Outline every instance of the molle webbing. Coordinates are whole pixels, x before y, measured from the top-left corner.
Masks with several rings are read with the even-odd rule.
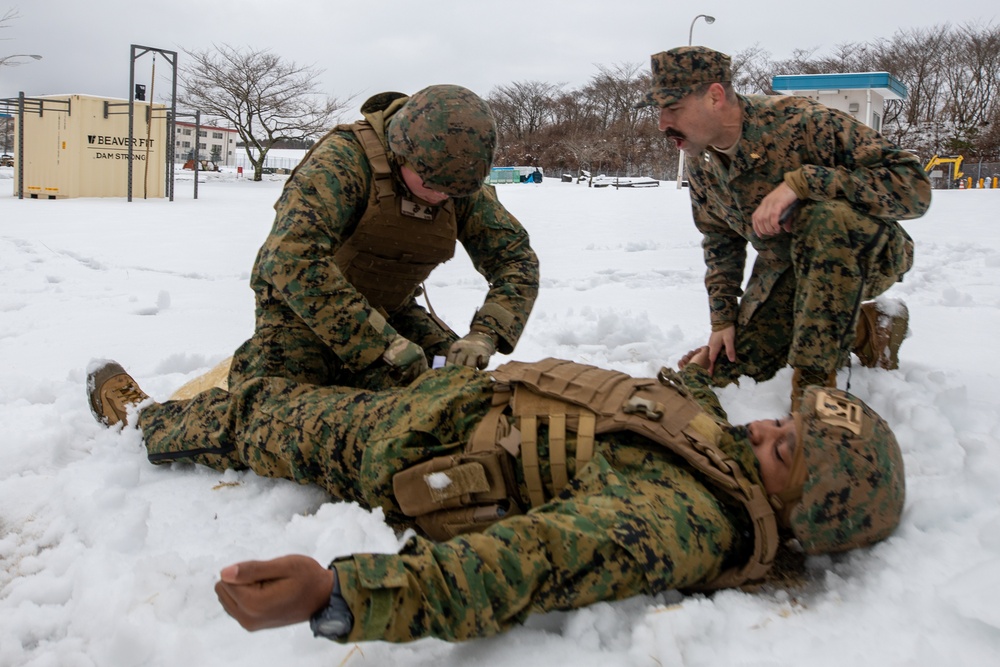
[[[510,405],[521,435],[520,449],[523,474],[531,505],[538,506],[546,502],[538,449],[537,433],[539,424],[547,421],[548,429],[549,467],[553,489],[557,493],[566,486],[569,480],[567,465],[566,444],[567,428],[577,434],[575,456],[577,470],[593,457],[596,416],[590,409],[537,393],[524,385],[516,385]]]
[[[341,128],[352,132],[362,146],[373,173],[373,184],[366,208],[354,229],[334,254],[334,260],[346,279],[375,308],[380,308],[391,314],[407,304],[421,284],[437,266],[453,257],[458,236],[454,205],[451,199],[436,207],[417,203],[397,194],[390,158],[376,128],[365,120]]]
[[[521,435],[521,458],[532,507],[545,501],[538,465],[537,430],[539,422],[548,422],[553,491],[557,493],[565,486],[565,429],[578,433],[577,468],[581,467],[593,456],[593,438],[595,434],[623,431],[636,433],[665,447],[682,458],[716,487],[741,503],[748,513],[754,528],[754,552],[746,565],[727,571],[697,590],[731,587],[762,579],[771,566],[777,549],[778,537],[774,514],[763,490],[746,479],[738,465],[718,445],[721,429],[688,394],[674,372],[662,369],[657,379],[640,379],[618,372],[556,359],[548,359],[534,363],[514,362],[502,365],[493,372],[497,382],[494,404],[512,393],[511,408]],[[492,428],[481,424],[477,436],[483,440]]]

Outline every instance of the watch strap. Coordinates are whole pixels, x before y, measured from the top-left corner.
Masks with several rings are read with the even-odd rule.
[[[320,636],[334,640],[344,639],[350,632],[353,627],[353,616],[349,607],[343,597],[340,582],[340,578],[335,568],[331,565],[335,580],[332,588],[328,605],[312,616],[310,620],[310,627],[316,637]]]

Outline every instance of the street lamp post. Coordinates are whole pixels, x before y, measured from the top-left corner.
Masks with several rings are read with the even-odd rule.
[[[714,23],[715,19],[714,17],[709,15],[699,14],[692,20],[689,31],[689,46],[693,45],[693,28],[696,21],[700,18],[704,18],[706,23],[710,24]]]
[[[695,24],[699,18],[704,18],[707,24],[711,24],[715,22],[715,18],[713,16],[702,14],[698,14],[691,22],[689,30],[689,41],[688,46],[692,46],[693,42],[693,29]],[[677,173],[676,188],[680,189],[682,185],[684,169],[684,153],[683,149],[679,149],[679,159]]]

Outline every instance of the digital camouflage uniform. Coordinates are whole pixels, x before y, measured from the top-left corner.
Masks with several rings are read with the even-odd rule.
[[[827,376],[845,361],[855,341],[855,328],[861,302],[883,293],[912,266],[913,242],[896,220],[919,217],[929,208],[930,184],[917,158],[891,144],[869,127],[840,112],[806,98],[756,95],[738,97],[744,111],[742,133],[732,158],[712,148],[686,158],[695,223],[702,234],[712,329],[717,331],[736,324],[736,364],[719,355],[713,379],[723,385],[745,374],[761,381],[770,377],[787,364],[819,376]],[[800,196],[791,231],[760,239],[754,232],[751,217],[763,198],[784,181]],[[742,289],[748,243],[758,252],[745,293]]]
[[[410,261],[413,255],[445,260],[453,255],[456,240],[461,243],[490,287],[485,302],[473,318],[470,327],[494,334],[499,352],[510,353],[523,330],[537,294],[539,265],[524,227],[498,202],[494,188],[481,184],[490,162],[475,154],[476,168],[457,178],[454,171],[432,172],[423,179],[442,191],[473,191],[469,196],[453,196],[439,207],[415,205],[402,184],[397,163],[387,151],[386,126],[409,98],[396,92],[374,96],[362,108],[367,121],[335,128],[314,147],[292,174],[277,203],[274,225],[257,256],[250,284],[256,293],[255,334],[234,353],[227,383],[231,389],[255,377],[280,377],[298,383],[378,389],[399,385],[401,377],[382,357],[397,333],[423,348],[427,356],[442,355],[458,337],[415,302],[421,280],[435,265]],[[194,442],[213,438],[228,409],[228,393],[208,392],[184,400],[176,423],[143,424],[148,435],[162,428],[165,436]],[[452,102],[461,104],[465,89],[449,87]],[[363,293],[345,277],[347,273],[365,280]],[[453,153],[441,162],[453,170],[461,167]],[[388,229],[399,231],[399,238],[371,238]],[[462,154],[463,137],[456,139],[456,154]],[[412,153],[413,146],[400,146],[398,150]],[[403,215],[404,206],[418,216]],[[362,140],[373,140],[374,146],[364,146]],[[382,256],[372,253],[373,243]],[[377,168],[372,157],[382,159]]]
[[[361,554],[335,561],[343,596],[354,614],[354,628],[344,641],[378,640],[407,641],[429,636],[452,640],[493,635],[522,622],[531,613],[580,607],[596,602],[695,586],[746,560],[753,548],[753,529],[743,506],[711,487],[676,455],[638,435],[624,432],[597,436],[594,457],[578,471],[575,464],[576,438],[567,433],[569,484],[552,499],[524,514],[507,516],[484,531],[437,542],[421,537],[410,538],[398,555]],[[335,498],[383,509],[391,524],[410,525],[393,494],[393,475],[429,459],[461,451],[490,407],[494,391],[490,374],[457,365],[427,372],[409,387],[380,391],[302,385],[283,378],[253,378],[240,385],[230,399],[220,388],[206,391],[206,397],[227,407],[214,432],[194,441],[174,430],[187,406],[186,400],[149,405],[139,414],[149,458],[154,464],[188,460],[218,469],[249,468],[259,474],[321,485]],[[680,377],[710,417],[722,427],[720,447],[737,462],[751,484],[761,484],[746,428],[729,426],[703,369],[691,364]],[[541,430],[539,448],[543,478],[549,481],[547,433]],[[522,470],[518,459],[519,487],[526,498]]]
[[[398,165],[389,152],[388,166],[392,171],[389,193],[377,192],[373,164],[352,125],[337,127],[314,147],[289,179],[275,207],[276,220],[258,255],[250,282],[256,294],[256,326],[254,335],[235,355],[231,385],[246,377],[277,376],[315,384],[380,388],[394,384],[380,359],[397,333],[423,347],[428,356],[444,353],[457,336],[437,323],[414,299],[420,285],[404,285],[402,303],[374,304],[345,277],[344,260],[337,255],[358,233],[365,232],[368,218],[382,205],[397,214],[402,206],[414,205],[400,178]],[[538,292],[538,263],[524,228],[498,201],[494,187],[483,185],[469,196],[454,196],[440,207],[418,207],[438,217],[452,216],[456,228],[452,231],[490,287],[483,306],[470,323],[494,334],[499,352],[510,354],[522,332]],[[374,150],[387,149],[386,126],[409,98],[395,92],[372,97],[361,109],[382,144]],[[425,176],[424,181],[446,193],[451,185],[446,167],[457,167],[444,160],[445,173]],[[409,243],[417,243],[413,237],[388,240],[396,246],[390,250],[404,267]],[[427,226],[427,221],[412,216],[413,236]],[[455,249],[452,242],[443,259],[449,258]],[[444,151],[446,147],[423,147],[428,151]],[[386,272],[384,281],[401,280]]]

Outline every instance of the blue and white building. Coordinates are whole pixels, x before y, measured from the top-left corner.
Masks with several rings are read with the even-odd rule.
[[[901,100],[907,97],[906,87],[897,79],[885,71],[884,72],[850,73],[783,75],[772,77],[772,87],[777,93],[807,97],[816,100],[828,107],[842,111],[880,132],[884,115],[885,101],[890,100]]]

